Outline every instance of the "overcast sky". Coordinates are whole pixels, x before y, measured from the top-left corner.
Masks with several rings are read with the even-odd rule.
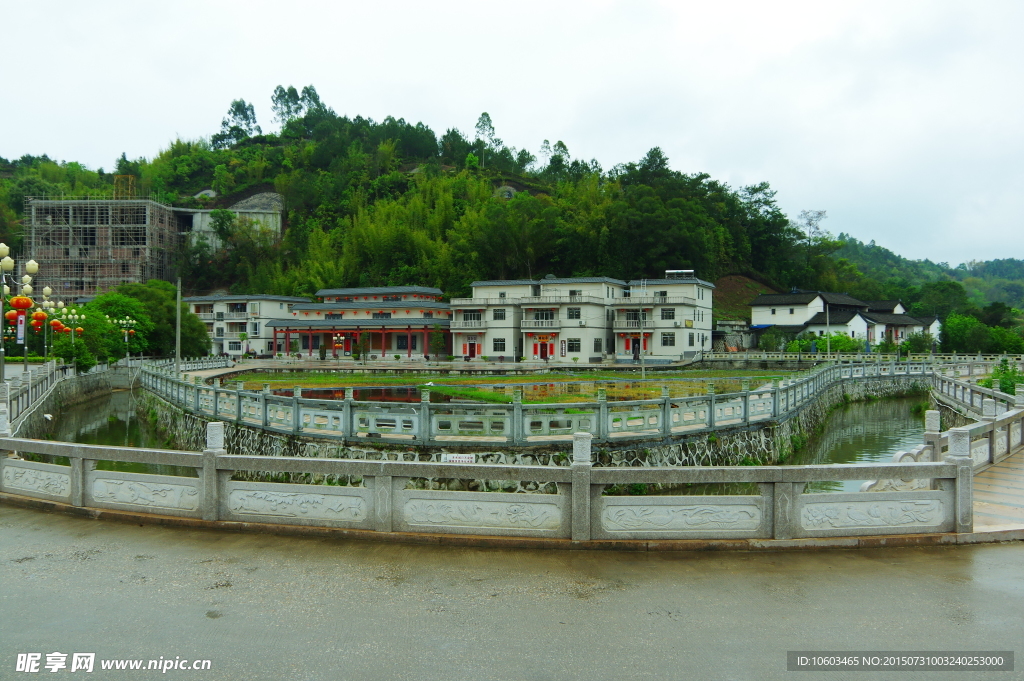
[[[544,139],[565,141],[573,157],[596,158],[604,168],[641,158],[652,146],[661,146],[677,171],[705,172],[736,187],[768,180],[781,206],[793,218],[803,209],[827,210],[825,228],[886,246],[907,257],[950,262],[1024,256],[1022,105],[1024,3],[1018,0],[970,2],[657,2],[593,0],[586,2],[216,2],[51,2],[0,0],[3,47],[0,63],[0,156],[11,159],[30,152],[110,170],[119,154],[151,157],[176,137],[192,139],[215,133],[232,99],[252,101],[264,131],[273,130],[269,99],[275,85],[315,85],[323,101],[340,114],[423,121],[440,135],[451,126],[470,134],[481,111],[488,111],[504,143],[537,152]]]

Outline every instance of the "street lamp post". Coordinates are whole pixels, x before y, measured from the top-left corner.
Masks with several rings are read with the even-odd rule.
[[[333,337],[333,351],[334,357],[339,360],[339,367],[341,362],[341,358],[337,352],[339,344],[342,344],[342,348],[345,339],[344,335],[335,333]]]
[[[31,284],[32,276],[38,272],[39,266],[34,260],[28,260],[24,265],[25,274],[21,279],[20,286],[14,274],[16,262],[10,257],[10,249],[6,244],[0,243],[0,283],[2,283],[3,299],[0,303],[0,326],[0,336],[2,336],[5,314],[3,309],[4,303],[8,304],[12,307],[12,311],[17,311],[12,320],[17,326],[24,349],[24,370],[27,374],[28,341],[26,324],[28,311],[33,306],[33,301],[29,297],[33,291]],[[0,382],[5,381],[5,344],[0,343]],[[16,295],[7,300],[12,291],[20,289],[20,295]],[[40,309],[37,313],[45,315]]]

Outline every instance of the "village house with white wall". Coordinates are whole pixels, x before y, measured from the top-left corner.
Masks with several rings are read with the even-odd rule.
[[[937,338],[942,326],[936,317],[916,317],[909,315],[901,301],[861,301],[845,294],[796,290],[783,294],[761,294],[751,302],[751,329],[763,331],[773,327],[794,335],[807,333],[822,336],[832,333],[839,333],[874,344],[888,340],[899,343],[912,334],[926,332]]]

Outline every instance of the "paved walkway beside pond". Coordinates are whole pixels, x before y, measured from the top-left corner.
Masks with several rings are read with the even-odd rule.
[[[1024,452],[1020,452],[974,475],[974,487],[973,491],[975,531],[980,532],[1024,528]]]

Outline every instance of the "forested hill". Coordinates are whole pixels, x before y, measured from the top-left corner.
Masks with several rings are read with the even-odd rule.
[[[991,303],[1002,303],[1018,309],[1024,308],[1024,261],[1011,258],[980,262],[972,261],[952,267],[947,263],[934,263],[928,260],[910,260],[872,242],[865,244],[851,235],[841,233],[836,239],[843,244],[833,255],[838,259],[844,259],[854,265],[863,277],[858,287],[865,299],[887,299],[909,295],[906,290],[932,282],[955,281],[964,287],[967,297],[975,306],[981,307]]]
[[[18,246],[24,195],[110,195],[115,174],[136,175],[138,194],[176,205],[220,208],[258,191],[278,191],[285,199],[286,231],[280,242],[228,214],[218,214],[217,226],[227,247],[214,251],[204,241],[183,247],[177,259],[186,286],[196,293],[229,286],[233,291],[308,295],[323,287],[416,284],[437,286],[450,295],[464,295],[474,279],[557,276],[605,275],[625,279],[660,275],[664,269],[690,268],[709,281],[730,273],[750,273],[780,289],[795,287],[850,291],[871,283],[856,267],[868,268],[864,253],[876,247],[847,245],[846,260],[834,256],[843,244],[819,228],[814,212],[793,221],[779,210],[768,182],[735,189],[702,173],[687,174],[672,169],[661,149],[653,148],[641,159],[606,168],[573,155],[564,143],[543,141],[536,154],[504,143],[487,113],[469,135],[450,127],[442,135],[425,125],[388,117],[382,121],[337,115],[310,86],[302,89],[278,87],[272,96],[276,132],[264,132],[250,104],[237,99],[209,140],[176,141],[151,159],[118,159],[113,174],[39,156],[0,162],[0,240]],[[217,199],[192,198],[206,188],[218,192]],[[916,273],[907,277],[913,286],[929,279]]]

